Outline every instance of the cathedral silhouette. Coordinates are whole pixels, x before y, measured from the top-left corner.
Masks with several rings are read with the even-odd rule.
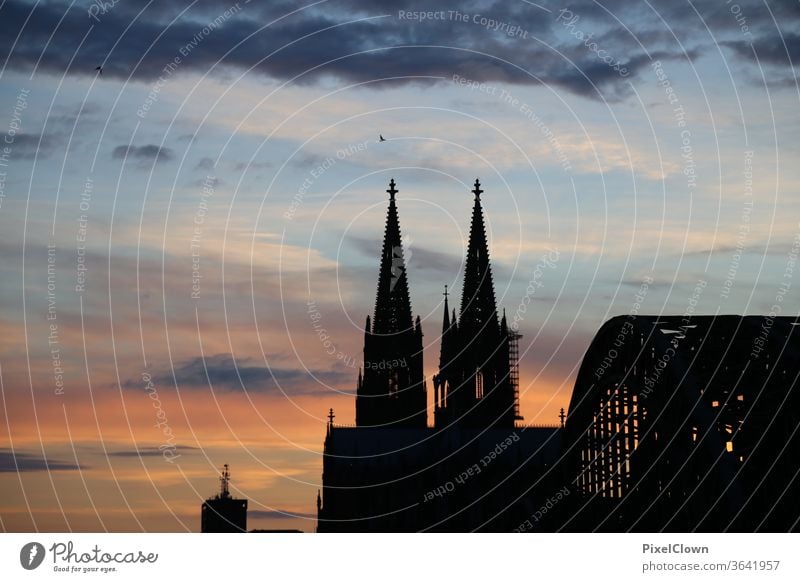
[[[473,189],[474,200],[459,313],[450,309],[446,287],[438,373],[433,376],[433,426],[428,426],[428,396],[422,361],[423,335],[420,319],[412,314],[396,199],[397,189],[392,179],[380,264],[374,316],[367,316],[364,332],[364,369],[357,379],[356,426],[336,424],[331,410],[324,443],[322,489],[317,498],[317,532],[522,531],[797,531],[800,527],[800,321],[797,317],[721,315],[713,316],[615,316],[602,325],[582,360],[566,416],[562,410],[560,425],[524,426],[519,410],[518,335],[497,308],[478,180]]]
[[[440,428],[452,423],[467,427],[513,427],[518,415],[518,396],[510,378],[509,343],[512,336],[504,314],[499,323],[480,196],[483,192],[477,179],[473,192],[475,196],[465,268],[460,317],[449,313],[448,298],[445,294],[439,374],[434,377],[435,426]],[[364,375],[357,381],[356,422],[359,427],[427,428],[427,392],[422,363],[422,331],[419,316],[413,319],[395,196],[397,192],[393,179],[387,192],[390,196],[379,273],[374,319],[366,318],[364,345]]]
[[[473,187],[474,201],[459,314],[450,311],[448,294],[445,290],[439,371],[433,378],[434,426],[428,427],[427,385],[423,372],[423,335],[420,319],[412,314],[396,199],[397,189],[392,179],[379,271],[374,317],[367,316],[364,332],[364,371],[357,376],[356,427],[334,425],[332,412],[325,442],[322,495],[318,497],[318,531],[509,531],[519,525],[521,515],[534,509],[530,504],[531,493],[551,486],[545,470],[556,461],[560,445],[559,426],[516,427],[519,416],[516,347],[519,335],[509,329],[505,315],[498,315],[478,179]]]

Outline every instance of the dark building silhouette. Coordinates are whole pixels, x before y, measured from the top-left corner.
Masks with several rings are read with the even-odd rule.
[[[323,502],[318,507],[318,532],[508,532],[520,527],[522,521],[538,509],[538,500],[547,498],[557,485],[552,469],[558,461],[562,431],[556,427],[489,428],[484,430],[454,427],[446,429],[392,429],[344,427],[331,424],[326,435],[323,475]]]
[[[421,329],[412,319],[393,180],[380,268],[374,323],[367,320],[364,362],[411,361],[409,368],[380,367],[359,377],[356,427],[337,426],[331,410],[324,447],[322,495],[317,499],[318,531],[610,531],[798,531],[800,524],[800,321],[796,318],[768,316],[624,316],[612,318],[599,329],[583,359],[566,416],[562,411],[560,426],[534,427],[518,425],[517,334],[509,330],[505,317],[498,317],[478,182],[474,189],[474,203],[459,315],[450,310],[446,288],[439,369],[433,380],[434,427],[426,426]]]
[[[519,525],[519,516],[535,510],[531,502],[553,488],[549,471],[558,459],[561,432],[558,427],[515,427],[518,411],[512,344],[517,338],[509,332],[505,318],[498,318],[480,195],[480,185],[476,179],[472,220],[464,278],[460,317],[450,316],[447,296],[445,302],[439,374],[435,377],[435,427],[427,427],[427,403],[422,356],[422,334],[419,318],[413,322],[395,196],[397,191],[392,180],[380,267],[374,320],[366,319],[364,376],[359,375],[355,428],[336,425],[331,411],[323,459],[323,492],[318,501],[318,531],[510,531]]]
[[[684,317],[624,316],[611,319],[599,330],[583,360],[572,396],[566,428],[562,472],[569,477],[576,493],[550,527],[582,531],[797,531],[800,525],[800,327],[797,318],[725,315]]]
[[[230,476],[229,467],[225,463],[220,479],[220,492],[203,502],[201,509],[201,533],[238,533],[247,531],[247,511],[248,501],[244,499],[238,499],[231,496],[229,489]]]

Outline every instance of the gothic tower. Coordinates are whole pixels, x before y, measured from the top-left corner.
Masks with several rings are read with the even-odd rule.
[[[447,295],[445,299],[439,373],[434,377],[435,395],[435,425],[439,427],[455,424],[471,428],[494,427],[513,427],[516,414],[516,395],[510,376],[509,345],[510,335],[505,316],[499,322],[495,299],[490,261],[480,196],[480,182],[475,180],[474,202],[463,284],[460,315],[457,321],[455,314],[450,318]]]
[[[379,272],[374,319],[366,318],[364,342],[364,366],[363,375],[359,372],[356,403],[356,425],[361,426],[379,426],[387,428],[415,427],[422,428],[427,427],[427,401],[425,380],[423,375],[422,334],[420,318],[412,319],[407,276],[395,197],[395,183],[392,179],[388,191],[390,196]]]

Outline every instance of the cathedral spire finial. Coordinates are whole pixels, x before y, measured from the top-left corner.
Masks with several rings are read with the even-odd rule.
[[[395,185],[396,185],[394,180],[392,177],[389,184],[389,188],[386,192],[390,194],[390,201],[394,201],[395,197],[395,194],[399,192],[396,190]]]
[[[476,199],[479,199],[481,194],[484,192],[480,187],[480,184],[479,179],[476,178],[474,186],[474,188],[472,191],[475,195]]]

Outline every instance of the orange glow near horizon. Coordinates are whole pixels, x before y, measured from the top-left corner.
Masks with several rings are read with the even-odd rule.
[[[200,503],[218,489],[218,470],[224,462],[232,466],[232,493],[250,500],[250,528],[314,530],[315,496],[320,485],[322,465],[321,455],[328,409],[334,407],[338,424],[354,423],[354,396],[346,395],[303,396],[292,399],[258,393],[244,395],[228,391],[176,391],[161,387],[157,403],[163,412],[161,428],[155,402],[143,388],[114,389],[105,387],[91,392],[71,390],[56,399],[43,392],[5,391],[3,414],[8,420],[8,431],[0,435],[0,449],[20,454],[20,466],[28,466],[27,454],[48,461],[54,468],[0,473],[0,484],[5,494],[0,506],[5,528],[11,531],[198,531]],[[553,424],[564,399],[552,398],[556,384],[544,383],[523,391],[520,406],[528,424]]]

